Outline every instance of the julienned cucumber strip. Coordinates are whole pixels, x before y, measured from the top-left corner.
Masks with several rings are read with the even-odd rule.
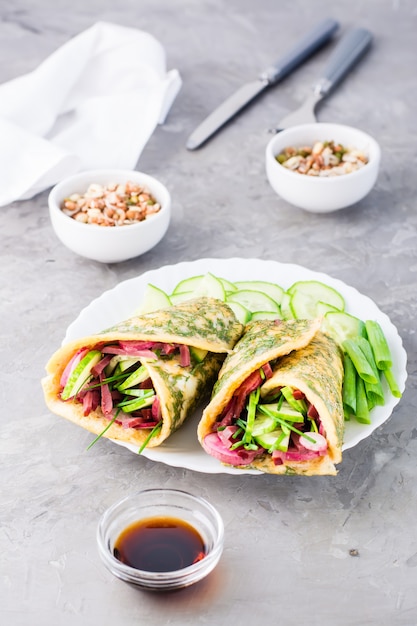
[[[150,390],[150,393],[146,394],[142,397],[138,398],[134,398],[128,401],[119,403],[118,405],[122,410],[122,411],[126,413],[130,413],[152,405],[155,399],[155,394],[153,390]]]
[[[84,356],[71,373],[61,395],[62,400],[66,400],[76,395],[90,378],[92,369],[102,358],[101,352],[97,350],[91,350]]]
[[[145,381],[149,376],[148,372],[145,366],[142,365],[131,374],[119,385],[117,387],[118,391],[122,391],[138,384]]]
[[[287,386],[281,389],[281,393],[285,398],[288,404],[297,412],[303,415],[305,415],[307,411],[307,408],[304,400],[298,400],[294,398],[293,393],[293,389]],[[282,404],[281,409],[282,411]]]

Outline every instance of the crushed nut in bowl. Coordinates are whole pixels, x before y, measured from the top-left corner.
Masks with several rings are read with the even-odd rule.
[[[48,199],[50,219],[56,234],[63,244],[73,252],[86,258],[105,263],[115,263],[134,258],[149,251],[163,238],[169,226],[171,214],[171,200],[169,192],[160,181],[144,173],[131,170],[96,170],[78,173],[58,183],[51,191]]]
[[[138,223],[160,210],[160,205],[147,188],[128,180],[125,184],[110,183],[102,185],[97,183],[90,184],[84,193],[74,193],[64,199],[61,209],[64,213],[79,222],[104,226],[120,226]]]
[[[357,170],[364,166],[368,162],[368,158],[364,152],[352,147],[347,147],[333,141],[316,141],[313,146],[303,146],[299,148],[291,146],[287,147],[275,157],[278,163],[291,170],[299,173],[311,176],[333,176],[347,174]]]

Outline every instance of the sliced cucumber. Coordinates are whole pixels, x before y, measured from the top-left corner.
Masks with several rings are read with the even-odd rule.
[[[234,283],[238,290],[248,289],[251,290],[259,291],[269,296],[279,304],[281,303],[282,297],[284,293],[284,289],[276,284],[265,281],[239,281]]]
[[[309,295],[302,292],[303,291],[298,291],[291,295],[290,296],[290,307],[293,317],[297,319],[313,319],[317,316],[316,311],[316,307],[317,301]]]
[[[206,350],[192,346],[189,346],[189,349],[190,353],[194,359],[197,363],[201,363],[205,358],[208,352],[208,350]]]
[[[226,293],[228,292],[232,292],[237,290],[235,283],[233,283],[226,279],[221,277],[217,277],[218,279],[222,284]]]
[[[284,433],[282,429],[276,429],[276,430],[254,437],[255,441],[264,448],[270,452],[274,450],[280,450],[284,452],[288,450],[290,435],[285,433]]]
[[[231,309],[234,313],[237,319],[241,324],[246,325],[252,318],[252,313],[244,306],[238,302],[231,301],[226,298],[226,302]]]
[[[329,312],[340,312],[338,309],[331,305],[321,301],[317,301],[310,296],[302,292],[296,292],[290,296],[290,306],[293,316],[297,319],[313,319],[318,317],[322,317]]]
[[[328,312],[325,316],[321,327],[321,331],[333,338],[338,344],[342,344],[346,339],[353,339],[360,336],[365,336],[365,325],[363,321],[354,316],[344,312]]]
[[[172,305],[175,305],[180,304],[188,300],[195,298],[195,295],[193,291],[186,291],[188,292],[184,292],[172,293],[169,297]]]
[[[210,297],[225,301],[225,290],[221,281],[217,277],[210,273],[206,273],[202,279],[193,291],[194,291],[195,297]]]
[[[277,426],[277,422],[271,417],[258,412],[257,411],[253,425],[252,432],[252,437],[257,437],[265,434],[275,430]]]
[[[281,313],[283,319],[286,320],[293,319],[294,315],[291,309],[290,303],[291,299],[291,295],[287,292],[286,291],[283,295],[280,305]]]
[[[255,321],[264,319],[273,320],[282,319],[282,317],[281,313],[269,311],[257,311],[252,314],[252,318],[251,319]]]
[[[176,294],[186,292],[194,292],[204,277],[204,275],[200,275],[196,276],[192,276],[191,278],[184,279],[177,284],[173,290],[172,294]]]
[[[323,317],[329,312],[339,312],[339,310],[335,307],[327,303],[320,301],[316,303],[316,309],[317,317]]]
[[[145,381],[149,376],[146,366],[141,365],[140,367],[131,374],[121,383],[117,387],[118,391],[122,391],[138,384]]]
[[[61,396],[62,400],[66,400],[76,395],[81,389],[91,376],[91,370],[102,358],[101,352],[97,350],[91,350],[84,356],[71,373],[63,390]]]
[[[151,284],[147,284],[145,290],[144,295],[138,310],[138,313],[141,314],[155,311],[168,308],[171,306],[171,302],[169,296],[162,290],[155,286]]]
[[[233,302],[237,302],[252,312],[263,311],[271,311],[280,314],[279,305],[272,298],[264,293],[257,291],[244,289],[246,290],[239,290],[228,295],[227,298],[227,303]]]
[[[297,292],[301,292],[315,300],[317,302],[321,301],[333,306],[338,310],[343,311],[345,307],[345,302],[343,297],[338,291],[319,281],[297,281],[288,289],[288,293],[292,296]]]

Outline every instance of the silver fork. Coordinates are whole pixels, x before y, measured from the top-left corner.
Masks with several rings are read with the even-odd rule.
[[[281,119],[276,128],[269,130],[273,133],[276,133],[286,128],[297,125],[316,122],[315,110],[317,105],[344,77],[370,46],[372,39],[372,35],[368,30],[361,28],[357,28],[348,32],[341,40],[332,53],[325,68],[321,78],[314,84],[312,92],[298,109]]]

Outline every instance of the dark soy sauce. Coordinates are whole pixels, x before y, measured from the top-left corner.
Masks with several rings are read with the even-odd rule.
[[[170,517],[153,517],[135,522],[128,526],[119,536],[115,543],[113,554],[120,562],[137,569],[152,572],[167,572],[182,569],[204,558],[206,554],[206,548],[203,540],[195,528],[183,520]]]

